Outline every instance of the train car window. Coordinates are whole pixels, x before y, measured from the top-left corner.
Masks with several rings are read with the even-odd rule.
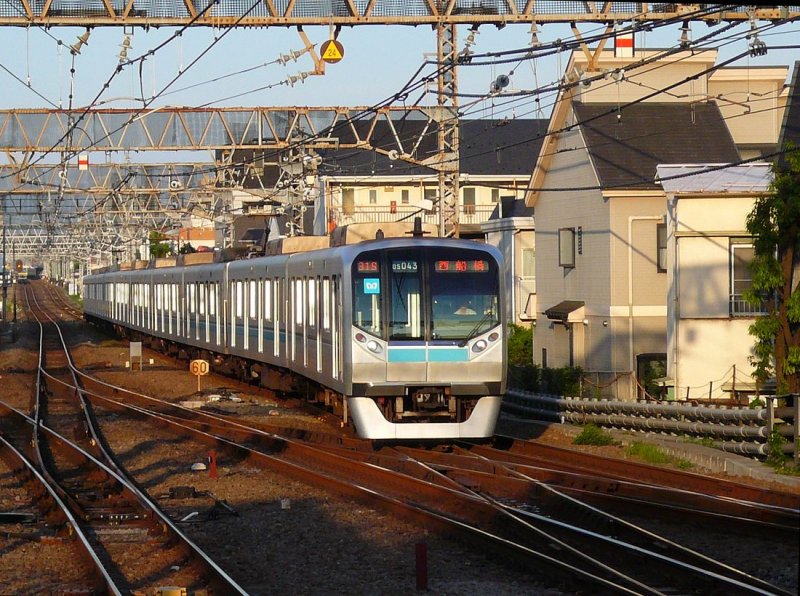
[[[416,251],[390,252],[389,259],[389,288],[390,304],[389,339],[421,339],[424,329],[422,322],[421,278],[422,271],[420,255]]]
[[[273,285],[273,290],[274,294],[272,304],[274,309],[273,312],[274,328],[273,349],[273,353],[276,357],[280,356],[280,348],[281,334],[279,330],[280,324],[282,319],[280,311],[281,299],[281,286],[282,284],[280,279],[275,279]]]
[[[442,249],[431,255],[429,263],[429,271],[432,313],[432,327],[433,339],[463,339],[480,334],[500,324],[499,301],[499,275],[496,262],[484,252],[458,249]]]
[[[205,315],[206,311],[206,304],[207,284],[201,284],[198,289],[199,289],[199,315]]]
[[[335,276],[332,278],[331,291],[331,302],[333,306],[331,320],[332,371],[332,376],[337,379],[342,378],[341,359],[342,344],[340,331],[342,327],[342,308],[340,307],[341,301],[338,301],[341,284],[341,276]]]
[[[188,284],[188,291],[189,313],[194,314],[196,311],[196,302],[195,304],[196,296],[196,288],[195,284]]]
[[[236,284],[236,317],[240,318],[243,317],[244,311],[243,299],[244,299],[243,285],[243,281],[237,281]]]
[[[253,280],[248,282],[249,286],[249,319],[257,319],[258,294],[258,286],[257,281]]]
[[[322,327],[324,331],[330,331],[331,306],[330,285],[330,278],[323,278],[322,283]]]
[[[295,324],[299,325],[303,324],[303,279],[296,279],[295,282],[294,292],[295,302]]]
[[[263,298],[263,318],[266,320],[272,320],[272,305],[271,307],[272,297],[271,280],[265,280],[263,284],[264,295]]]
[[[352,268],[353,292],[353,322],[355,326],[374,335],[382,336],[381,314],[382,310],[383,294],[381,282],[379,255],[374,252],[362,254],[353,264]]]
[[[316,280],[311,277],[308,281],[308,288],[307,286],[308,294],[308,323],[309,327],[316,327],[317,307],[317,287]]]
[[[209,288],[208,301],[208,310],[210,316],[216,316],[216,293],[217,283],[211,283]]]

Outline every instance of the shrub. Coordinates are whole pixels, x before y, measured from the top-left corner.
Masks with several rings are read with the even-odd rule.
[[[626,453],[631,456],[639,457],[649,463],[658,464],[665,464],[673,462],[673,458],[665,453],[658,447],[648,443],[638,442],[634,442],[626,449]]]
[[[513,324],[509,324],[508,329],[508,360],[510,365],[525,367],[533,365],[533,328]]]
[[[508,383],[510,387],[526,391],[534,392],[538,392],[540,388],[540,384],[541,368],[535,365],[531,364],[526,366],[510,365],[508,371]]]
[[[542,369],[542,375],[541,384],[544,391],[554,394],[576,396],[580,394],[580,381],[584,371],[579,367],[563,367],[555,369],[548,368]]]
[[[593,445],[597,446],[614,445],[618,444],[610,434],[591,422],[590,424],[585,425],[581,433],[573,440],[573,444],[580,445]]]
[[[768,441],[768,455],[766,461],[767,465],[772,467],[779,471],[783,470],[786,466],[788,459],[787,455],[783,451],[783,447],[786,443],[786,441],[777,430],[773,430]]]

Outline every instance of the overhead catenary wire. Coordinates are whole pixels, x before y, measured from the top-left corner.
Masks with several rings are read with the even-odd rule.
[[[210,169],[209,171],[214,171]],[[232,164],[235,165],[237,164]],[[429,78],[428,80],[430,80]]]

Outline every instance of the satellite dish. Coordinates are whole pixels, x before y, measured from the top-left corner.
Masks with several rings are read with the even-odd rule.
[[[393,149],[388,152],[388,158],[393,161],[399,159],[400,155],[398,151]]]

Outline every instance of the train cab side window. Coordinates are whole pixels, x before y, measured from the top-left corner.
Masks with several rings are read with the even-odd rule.
[[[422,322],[421,277],[420,255],[409,250],[402,253],[392,253],[389,258],[390,274],[390,302],[389,339],[421,339],[424,329]]]
[[[353,313],[353,324],[360,329],[377,336],[382,336],[382,320],[381,316],[383,305],[383,294],[381,285],[380,266],[379,256],[374,253],[364,253],[354,262],[352,271]]]

